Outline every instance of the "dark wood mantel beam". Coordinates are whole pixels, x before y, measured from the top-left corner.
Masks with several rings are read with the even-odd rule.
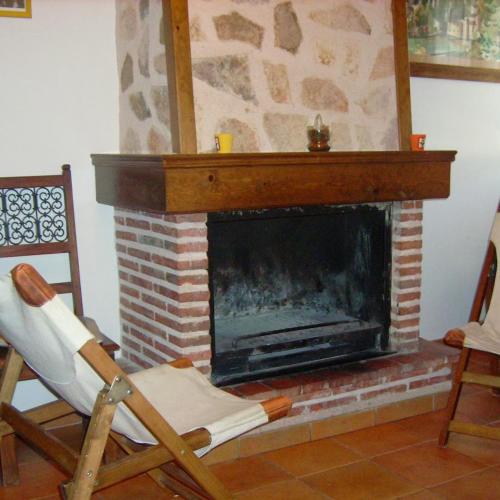
[[[416,200],[448,197],[450,190],[450,168],[456,151],[392,151],[384,152],[284,153],[165,155],[91,155],[95,166],[97,202],[135,210],[168,213],[185,213],[327,204],[348,204],[387,201]]]

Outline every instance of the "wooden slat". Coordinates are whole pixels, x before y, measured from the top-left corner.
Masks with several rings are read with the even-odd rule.
[[[10,188],[14,189],[26,187],[35,187],[58,186],[62,186],[61,177],[60,175],[47,175],[45,176],[33,176],[11,177],[0,177],[0,188]]]
[[[500,377],[498,376],[489,375],[481,373],[476,373],[464,371],[462,375],[462,382],[473,383],[483,385],[491,387],[500,388]]]
[[[491,427],[484,425],[480,425],[467,422],[463,422],[452,420],[449,426],[449,431],[464,434],[491,439],[500,439],[500,428]]]
[[[67,242],[60,242],[58,243],[43,243],[37,244],[0,246],[0,257],[10,257],[23,256],[40,255],[53,254],[68,253],[69,250],[69,246]]]
[[[410,150],[410,138],[412,131],[411,102],[410,95],[410,83],[409,76],[410,72],[408,56],[408,43],[407,30],[406,1],[397,0],[393,0],[392,4],[393,22],[394,57],[395,63],[396,94],[398,118],[399,144],[401,150]]]
[[[173,462],[165,465],[160,469],[154,471],[158,473],[157,480],[161,485],[165,486],[187,500],[207,500],[207,495],[192,481],[190,477],[186,475],[184,471],[178,467]]]
[[[2,436],[0,450],[0,455],[2,474],[2,483],[4,487],[9,486],[16,486],[20,484],[19,473],[19,469],[17,461],[15,442],[15,434]]]
[[[322,204],[357,203],[423,199],[448,197],[450,187],[450,167],[456,152],[452,151],[303,153],[198,155],[92,155],[96,171],[96,184],[97,200],[102,203],[131,209],[171,213],[219,211],[234,209],[264,208]]]
[[[63,400],[58,400],[37,407],[33,409],[23,412],[24,416],[35,423],[40,424],[68,415],[75,412],[74,408]],[[0,422],[0,436],[14,432],[13,428],[5,422]]]
[[[197,153],[197,146],[193,91],[191,56],[189,25],[188,0],[163,0],[163,12],[165,36],[165,48],[169,97],[170,119],[170,126],[173,152],[178,153]]]
[[[103,389],[98,395],[82,448],[77,466],[74,475],[73,481],[65,485],[65,489],[69,494],[69,500],[85,500],[89,499],[94,489],[94,484],[97,477],[106,443],[108,439],[114,414],[116,410],[116,404],[107,404],[108,395],[108,391]]]
[[[57,294],[61,294],[72,293],[73,291],[73,286],[71,282],[61,282],[59,283],[52,283],[50,284]]]
[[[0,403],[11,403],[19,377],[22,370],[24,361],[21,355],[17,353],[13,347],[9,347],[7,353],[5,363],[0,376]]]
[[[66,164],[62,166],[62,174],[64,181],[65,200],[66,220],[68,238],[70,270],[72,288],[71,292],[73,296],[73,309],[75,314],[80,317],[84,315],[83,307],[79,266],[79,261],[77,245],[77,240],[75,220],[73,196],[71,172],[70,166]]]
[[[496,83],[500,83],[500,72],[496,69],[481,67],[469,67],[461,65],[443,64],[435,64],[417,61],[417,56],[412,56],[412,60],[410,64],[410,75],[416,77],[422,77],[472,81],[479,81]]]
[[[11,403],[18,380],[24,364],[22,356],[16,352],[11,346],[8,350],[5,364],[0,377],[0,403]],[[19,472],[15,449],[15,441],[13,435],[8,436],[2,435],[0,438],[0,451],[2,478],[4,486],[19,485]],[[3,415],[2,417],[1,424],[5,424]]]
[[[160,445],[153,446],[143,451],[135,452],[129,447],[124,445],[119,439],[118,444],[130,455],[117,461],[101,467],[97,479],[95,486],[96,491],[106,487],[117,482],[148,471],[164,464],[169,461],[173,460],[173,456],[164,446]],[[210,434],[204,428],[181,436],[192,449],[197,449],[210,444]]]
[[[471,351],[469,348],[464,347],[461,352],[459,360],[453,375],[453,381],[445,411],[445,418],[438,440],[439,446],[445,446],[447,443],[449,435],[449,425],[455,415],[462,387],[462,383],[461,378],[464,371],[468,364]]]
[[[469,317],[470,322],[476,322],[480,320],[481,315],[486,297],[490,280],[490,271],[495,259],[495,249],[494,244],[490,241],[488,245],[486,254],[481,271],[475,293],[474,298]]]
[[[73,450],[54,436],[27,418],[19,411],[7,403],[2,403],[2,418],[24,439],[42,450],[69,474],[73,474],[77,464],[78,458],[78,454]]]

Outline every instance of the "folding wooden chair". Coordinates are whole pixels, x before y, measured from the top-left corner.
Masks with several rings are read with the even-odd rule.
[[[447,444],[449,433],[454,432],[494,439],[500,439],[500,428],[460,421],[455,418],[456,411],[463,383],[473,383],[492,387],[495,392],[500,388],[500,376],[498,358],[500,354],[500,279],[497,270],[500,252],[500,204],[494,220],[487,252],[480,276],[468,324],[460,328],[451,330],[446,335],[444,341],[449,345],[463,348],[455,371],[453,384],[449,397],[446,412],[446,420],[439,437],[439,445],[443,447]],[[489,353],[493,355],[491,364],[492,374],[475,373],[467,369],[472,350],[477,350]],[[483,310],[487,311],[483,321],[480,320]]]
[[[101,334],[93,320],[84,316],[83,310],[78,257],[70,165],[63,165],[61,175],[14,177],[0,177],[0,258],[44,256],[64,253],[68,257],[69,277],[67,281],[51,284],[58,294],[70,294],[74,312],[99,338],[110,355],[120,347]],[[2,459],[2,477],[4,485],[18,484],[19,480],[14,448],[14,436],[3,440],[0,446],[0,455]],[[33,379],[37,377],[26,365],[22,365],[19,377],[23,380]],[[8,350],[6,346],[0,346],[0,367],[4,366]],[[2,401],[11,402],[13,395],[13,389],[2,394]]]
[[[225,488],[192,450],[202,453],[253,428],[286,415],[291,407],[291,400],[282,396],[263,402],[244,400],[215,387],[185,359],[127,376],[105,352],[92,335],[64,304],[53,290],[31,266],[21,263],[7,276],[0,280],[0,328],[11,348],[0,393],[13,385],[23,359],[34,369],[45,383],[65,400],[54,411],[59,415],[73,408],[92,417],[79,455],[37,425],[51,417],[43,407],[22,413],[5,400],[1,406],[0,436],[16,433],[42,450],[73,478],[62,487],[67,498],[88,499],[93,492],[146,471],[160,484],[166,486],[187,498],[231,498]],[[109,436],[129,455],[111,464],[101,465],[104,448]],[[134,447],[124,441],[122,436],[152,446],[143,451],[134,452]],[[160,466],[168,462],[176,463],[185,473],[176,474],[177,468]]]

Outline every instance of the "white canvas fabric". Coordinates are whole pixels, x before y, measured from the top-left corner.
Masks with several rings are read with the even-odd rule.
[[[28,364],[41,376],[48,381],[60,383],[69,383],[75,375],[73,356],[87,341],[93,337],[88,331],[74,316],[57,295],[49,302],[42,307],[34,307],[27,304],[20,298],[10,275],[0,278],[0,331],[5,340],[12,345],[25,359]],[[66,335],[67,331],[71,331],[71,335]]]
[[[500,355],[500,271],[497,269],[494,287],[489,309],[482,325],[475,322],[469,323],[461,328],[465,334],[464,346]],[[500,213],[497,213],[494,222],[490,237],[494,245],[498,263],[500,264]]]
[[[53,390],[80,412],[90,415],[98,393],[105,383],[77,351],[93,336],[57,296],[41,307],[32,307],[21,300],[9,274],[0,280],[0,331],[9,343],[24,357],[27,362]],[[167,365],[162,365],[130,375],[131,380],[179,435],[201,427],[207,429],[213,437],[210,446],[196,452],[199,456],[220,444],[268,421],[267,415],[259,402],[241,399],[215,387],[199,372],[194,368],[177,369]],[[157,444],[156,440],[124,404],[119,403],[111,428],[139,443]]]

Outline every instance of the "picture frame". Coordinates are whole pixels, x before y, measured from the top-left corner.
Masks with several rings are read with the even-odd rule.
[[[32,17],[31,4],[31,0],[0,0],[0,17],[9,17],[30,18]]]
[[[408,48],[411,76],[490,82],[500,82],[500,3],[495,0],[406,0],[407,13]]]

